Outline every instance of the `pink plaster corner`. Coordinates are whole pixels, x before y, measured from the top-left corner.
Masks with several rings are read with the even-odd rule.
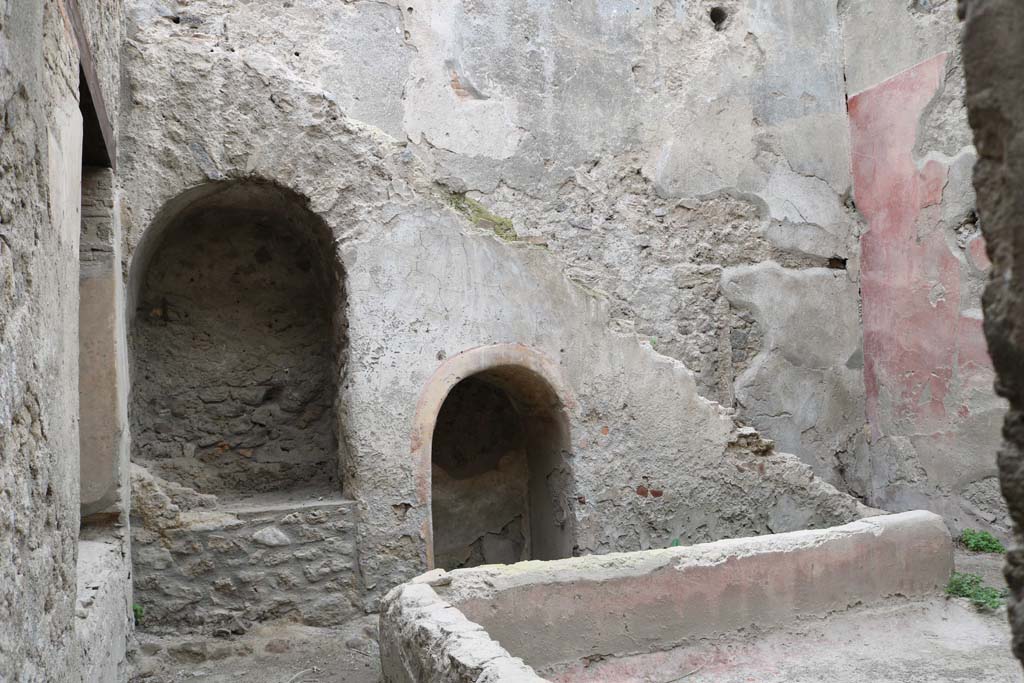
[[[941,203],[949,167],[932,159],[919,168],[913,156],[920,116],[943,82],[947,54],[941,53],[849,99],[855,203],[870,225],[862,237],[862,291],[867,412],[873,440],[883,435],[882,418],[891,418],[915,433],[937,433],[947,430],[957,411],[947,414],[952,383],[971,383],[972,374],[991,372],[980,326],[960,314],[961,266],[940,232],[921,232],[918,224],[923,208]],[[971,263],[978,263],[975,245],[970,250]],[[880,403],[884,395],[886,414],[881,413]]]
[[[986,244],[984,238],[979,234],[971,238],[967,244],[967,251],[972,265],[980,272],[987,272],[991,266],[991,262],[987,254]]]

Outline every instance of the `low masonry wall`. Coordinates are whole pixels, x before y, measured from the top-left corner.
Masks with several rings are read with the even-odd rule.
[[[468,620],[461,612],[440,598],[430,584],[435,579],[445,579],[444,570],[435,570],[391,591],[385,599],[381,610],[380,647],[383,679],[387,682],[423,683],[432,681],[469,682],[519,682],[544,681],[521,660],[512,656],[486,633],[481,626]]]
[[[205,631],[243,633],[252,622],[285,616],[312,626],[334,626],[363,613],[361,588],[356,567],[354,503],[346,500],[254,506],[179,513],[170,527],[154,529],[142,523],[133,524],[133,556],[135,601],[143,607],[142,626],[149,632]]]
[[[664,649],[750,627],[771,627],[802,617],[825,614],[894,596],[921,596],[942,590],[953,568],[952,540],[940,516],[927,512],[917,511],[872,517],[841,526],[659,550],[431,572],[392,590],[383,601],[381,615],[381,653],[385,682],[541,681],[533,669],[552,672],[588,657],[629,655]]]

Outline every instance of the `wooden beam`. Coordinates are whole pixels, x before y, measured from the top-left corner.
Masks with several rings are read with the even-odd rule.
[[[80,57],[80,107],[83,118],[83,164],[88,165],[109,167],[116,170],[116,141],[96,70],[95,58],[89,44],[84,24],[77,0],[63,0],[78,49]]]

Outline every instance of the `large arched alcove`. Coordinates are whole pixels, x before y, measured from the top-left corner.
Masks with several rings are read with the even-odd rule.
[[[159,478],[226,501],[287,492],[303,499],[340,491],[339,431],[334,403],[345,350],[342,283],[329,228],[294,193],[268,183],[236,182],[207,185],[176,199],[164,210],[137,251],[130,280],[132,375],[131,416],[134,460]]]
[[[528,559],[554,559],[572,556],[574,541],[572,506],[571,440],[564,388],[553,365],[539,353],[521,345],[504,344],[470,350],[450,359],[435,374],[420,400],[414,444],[421,496],[429,506],[427,564],[448,569],[492,563],[508,563]]]

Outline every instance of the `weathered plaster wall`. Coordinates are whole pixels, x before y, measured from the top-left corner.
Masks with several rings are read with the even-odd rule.
[[[856,339],[838,365],[814,366],[793,352],[808,326],[788,330],[768,344],[765,328],[778,327],[773,312],[736,303],[722,283],[734,267],[753,266],[748,275],[762,287],[774,286],[771,260],[798,270],[847,261],[846,281],[856,280],[855,222],[842,203],[850,181],[838,25],[833,7],[784,3],[651,2],[633,6],[613,1],[567,6],[532,3],[505,13],[477,8],[452,10],[433,2],[405,22],[420,57],[410,71],[435,84],[455,73],[460,83],[471,81],[481,96],[465,96],[457,88],[441,102],[406,93],[406,122],[429,118],[431,125],[406,132],[434,165],[442,183],[477,198],[499,214],[510,216],[520,237],[549,245],[575,280],[608,293],[617,323],[651,338],[656,350],[682,360],[696,373],[702,395],[739,409],[741,415],[832,482],[842,482],[843,459],[856,448],[862,378],[843,364],[860,348]],[[786,282],[793,300],[812,302],[803,318],[825,328],[857,331],[856,287],[833,291],[851,303],[830,308],[824,317],[814,315],[819,288],[835,275],[812,271]],[[822,406],[800,411],[780,410],[770,387],[785,384],[825,399]],[[509,111],[504,129],[462,132],[481,106],[497,107],[497,100]],[[840,418],[819,433],[811,426],[818,411]],[[719,4],[729,16],[719,28],[710,21],[709,10]],[[490,154],[481,137],[517,144]],[[437,74],[438,51],[450,58],[448,72]]]
[[[414,438],[414,418],[421,393],[444,361],[475,347],[514,342],[534,350],[558,376],[572,447],[564,456],[572,471],[572,487],[558,502],[580,553],[667,546],[678,537],[682,543],[845,522],[862,512],[852,499],[838,494],[790,456],[767,453],[759,441],[737,433],[729,413],[699,396],[696,377],[675,359],[661,355],[614,325],[609,301],[563,277],[564,261],[543,246],[503,240],[493,233],[502,226],[439,185],[431,150],[404,142],[350,119],[314,71],[300,70],[291,63],[297,47],[275,42],[277,24],[257,15],[242,23],[231,17],[250,8],[195,2],[174,21],[157,12],[136,14],[126,51],[129,98],[122,113],[128,259],[163,206],[190,188],[230,178],[257,177],[271,180],[308,199],[310,209],[328,224],[346,277],[349,359],[340,386],[339,414],[349,455],[344,471],[346,492],[356,500],[359,572],[372,595],[423,569],[429,561],[429,467],[417,468],[423,442]],[[285,14],[317,18],[320,27],[332,25],[324,5],[312,2]],[[329,55],[339,63],[356,58],[347,52]],[[413,17],[428,13],[414,6]]]
[[[979,157],[974,177],[982,228],[992,262],[990,277],[984,294],[985,332],[998,377],[996,388],[1009,402],[999,456],[1000,484],[1014,522],[1016,547],[1008,553],[1005,573],[1011,592],[1009,617],[1013,632],[1013,646],[1015,655],[1024,661],[1024,557],[1020,550],[1024,525],[1024,221],[1024,78],[1024,5],[1013,0],[961,0],[961,11],[966,17],[964,40],[964,62],[967,81],[967,104]]]
[[[1008,534],[1010,524],[998,492],[994,460],[1005,403],[991,392],[993,373],[981,329],[980,295],[989,265],[982,236],[969,179],[976,154],[969,135],[963,99],[963,76],[954,3],[878,3],[852,0],[843,5],[855,201],[868,226],[861,238],[861,280],[868,451],[856,474],[871,504],[893,510],[927,508],[941,513],[954,528],[985,527]]]
[[[11,680],[74,680],[78,674],[77,652],[67,644],[73,642],[76,544],[79,521],[78,502],[77,364],[79,208],[82,122],[78,109],[78,52],[57,2],[18,1],[4,5],[0,27],[4,58],[0,64],[0,92],[4,124],[0,144],[0,428],[0,556],[0,678]]]
[[[348,118],[399,141],[422,163],[424,178],[455,194],[451,202],[481,225],[494,227],[507,237],[546,244],[574,280],[608,294],[615,325],[647,336],[658,351],[684,361],[695,373],[702,395],[739,409],[741,415],[836,484],[841,482],[861,442],[863,391],[858,337],[856,217],[845,204],[850,182],[840,34],[836,8],[819,4],[663,0],[636,4],[599,0],[562,5],[543,2],[468,4],[447,0],[336,3],[320,0],[277,7],[213,0],[185,3],[132,2],[129,33],[148,56],[190,37],[204,44],[205,54],[167,56],[182,70],[167,75],[181,81],[187,63],[205,77],[219,78],[211,65],[233,54],[270,80],[301,80],[331,99]],[[771,309],[732,300],[721,279],[733,267],[748,267],[744,277],[758,287],[784,286],[795,301],[809,303],[798,328],[784,328]],[[797,352],[810,327],[835,330],[841,342],[826,365],[812,364]],[[219,153],[211,141],[168,122],[210,172]],[[780,385],[816,399],[778,409]],[[254,138],[253,149],[231,151],[243,166],[257,159],[265,142]],[[709,16],[716,5],[726,9],[727,19],[717,27]],[[139,104],[147,97],[136,82],[129,97]],[[794,277],[778,278],[773,260]],[[254,124],[250,111],[238,115]]]
[[[79,110],[78,50],[62,2],[23,2],[18,0],[0,9],[0,41],[5,56],[0,64],[0,91],[4,125],[0,143],[0,435],[0,549],[0,678],[14,680],[79,680],[81,651],[75,642],[76,561],[79,524],[78,317],[82,119]],[[108,32],[112,46],[120,46],[119,24],[92,15],[85,21],[89,31]],[[118,73],[116,50],[100,58],[104,69]],[[117,15],[119,3],[109,3]]]

